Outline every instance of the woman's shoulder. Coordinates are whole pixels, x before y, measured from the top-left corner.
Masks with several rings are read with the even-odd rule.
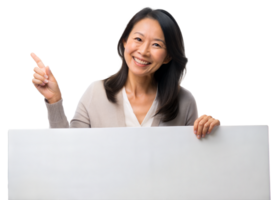
[[[194,102],[195,104],[195,99],[191,92],[183,87],[181,86],[180,85],[179,98],[180,103],[181,101],[184,102]]]
[[[107,98],[103,83],[103,80],[97,80],[99,81],[94,81],[89,85],[84,93],[82,98],[84,102],[88,102],[90,101],[97,100],[102,101],[107,99]]]
[[[94,90],[92,89],[97,90],[102,90],[103,89],[104,90],[103,82],[105,81],[101,80],[96,80],[98,81],[94,81],[88,86],[87,90]]]
[[[196,108],[197,104],[196,106],[196,101],[194,97],[190,91],[182,87],[180,87],[179,98],[179,103],[180,109],[181,111],[188,110],[192,108]]]
[[[180,93],[184,95],[191,96],[195,96],[194,92],[190,89],[184,86],[180,86]]]

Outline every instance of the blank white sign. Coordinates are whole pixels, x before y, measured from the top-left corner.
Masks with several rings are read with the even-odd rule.
[[[129,200],[231,200],[270,200],[268,126],[223,126],[217,127],[206,138],[198,139],[194,135],[192,126],[179,127],[126,128],[61,129],[31,130],[9,130],[8,177],[9,199],[14,200],[22,199],[27,200]]]

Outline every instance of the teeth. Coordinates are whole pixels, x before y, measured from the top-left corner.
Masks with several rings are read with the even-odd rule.
[[[145,65],[149,63],[147,62],[145,62],[138,59],[134,57],[134,60],[139,63],[141,64],[145,64]]]

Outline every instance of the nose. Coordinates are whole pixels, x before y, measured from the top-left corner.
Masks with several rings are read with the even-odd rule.
[[[138,52],[138,53],[142,55],[143,56],[149,56],[150,55],[150,51],[148,42],[144,43],[142,43],[140,47],[139,45]]]

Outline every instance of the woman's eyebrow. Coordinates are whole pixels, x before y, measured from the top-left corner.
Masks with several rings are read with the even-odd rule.
[[[165,42],[164,41],[160,39],[155,38],[152,40],[161,41],[163,43],[164,43],[165,46]],[[143,36],[144,38],[144,34],[143,34],[139,32],[134,32],[134,34],[139,34]]]

